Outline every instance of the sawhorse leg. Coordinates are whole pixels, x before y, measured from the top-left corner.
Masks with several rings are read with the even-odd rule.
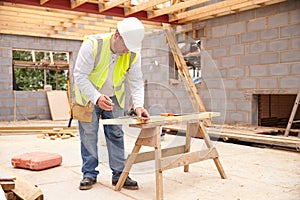
[[[115,188],[115,190],[120,191],[123,186],[131,168],[133,164],[134,164],[139,151],[142,145],[147,146],[153,147],[155,148],[154,152],[155,156],[155,163],[156,185],[156,199],[158,200],[162,200],[163,198],[163,178],[160,161],[162,157],[161,146],[161,136],[160,136],[162,129],[160,125],[159,127],[143,128],[142,129],[140,135],[139,135],[131,154],[127,157],[123,171],[121,175]]]
[[[211,143],[210,138],[203,123],[204,122],[199,121],[197,127],[198,125],[198,129],[204,140],[206,145],[208,148],[212,148],[213,147]],[[221,178],[225,179],[227,178],[224,170],[220,162],[218,157],[214,157],[216,158],[213,158],[215,164],[220,174]]]
[[[137,154],[139,151],[141,147],[141,145],[135,144],[134,148],[133,148],[132,152],[128,157],[126,160],[124,168],[122,173],[119,179],[115,188],[115,190],[120,191],[124,184],[131,168],[134,163],[134,162],[136,158]]]

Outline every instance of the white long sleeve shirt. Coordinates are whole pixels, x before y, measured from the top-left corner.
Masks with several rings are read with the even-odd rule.
[[[90,74],[93,70],[95,66],[95,60],[93,56],[93,45],[92,41],[88,40],[83,43],[79,51],[74,70],[73,74],[75,83],[81,92],[86,95],[89,100],[95,104],[100,96],[103,94],[105,95],[112,96],[114,95],[113,78],[113,71],[115,67],[116,62],[118,58],[118,55],[111,53],[109,71],[108,76],[106,81],[100,89],[99,92],[97,89],[88,78]],[[127,76],[131,92],[134,108],[143,107],[144,103],[144,86],[143,77],[141,69],[141,57],[139,53],[136,62],[132,65],[128,71]]]

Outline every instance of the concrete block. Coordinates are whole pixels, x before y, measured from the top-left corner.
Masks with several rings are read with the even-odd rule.
[[[0,40],[0,47],[11,47],[11,42],[9,41],[4,40]]]
[[[250,68],[250,76],[256,76],[254,77],[261,76],[269,76],[269,67],[265,65],[258,65],[256,66],[252,66],[248,67]]]
[[[288,24],[288,12],[283,12],[285,13],[275,14],[277,15],[272,15],[268,17],[268,26],[270,27],[274,27],[286,25]]]
[[[3,107],[0,109],[0,116],[8,116],[13,115],[14,109],[13,108]]]
[[[245,76],[245,71],[243,67],[236,67],[234,68],[229,68],[228,71],[227,75],[228,73],[228,78],[237,78],[235,77],[241,78]]]
[[[263,40],[269,40],[278,38],[278,34],[279,30],[278,28],[274,28],[272,29],[266,29],[261,31],[260,34],[260,39]]]
[[[261,18],[250,20],[247,22],[247,31],[250,32],[258,30],[262,30],[266,28],[266,25],[267,21],[265,17]]]
[[[290,12],[290,20],[292,24],[299,23],[300,23],[300,13],[298,8],[297,10],[295,10]]]
[[[212,27],[212,37],[221,37],[226,35],[227,31],[227,25],[224,25],[220,26]]]
[[[294,75],[299,75],[300,73],[300,63],[295,63],[297,64],[292,64],[291,67],[291,74]]]
[[[229,67],[236,66],[236,60],[235,56],[230,56],[232,57],[225,57],[221,59],[221,66],[224,67]]]
[[[277,64],[275,65],[270,65],[270,76],[284,76],[289,75],[289,65],[287,64]]]
[[[278,51],[287,50],[289,47],[289,40],[287,39],[282,39],[280,40],[271,40],[269,46],[269,51]]]
[[[218,38],[214,38],[212,39],[207,39],[204,47],[206,50],[206,48],[209,49],[213,47],[219,47],[220,45],[220,40]]]
[[[299,36],[300,36],[300,24],[296,24],[294,25],[288,26],[284,26],[280,27],[280,36],[283,37]]]
[[[265,89],[273,89],[278,88],[278,82],[277,78],[263,78],[261,79],[260,80],[260,87],[258,88]]]
[[[229,93],[228,97],[231,99],[238,99],[240,100],[245,99],[245,95],[243,94],[246,93],[242,90],[229,90],[228,94]]]
[[[226,56],[227,51],[226,48],[214,48],[213,51],[213,57],[216,58]]]
[[[280,53],[280,61],[281,63],[288,62],[299,62],[300,60],[300,50],[297,50],[289,52],[284,52]]]
[[[244,33],[246,32],[246,28],[245,23],[243,20],[242,22],[240,22],[228,24],[228,35],[235,35],[240,33]],[[225,22],[228,23],[230,22]]]
[[[255,11],[253,10],[250,10],[246,11],[240,12],[236,14],[237,16],[237,20],[240,21],[245,21],[255,18]]]
[[[229,53],[231,56],[236,55],[243,55],[245,52],[245,46],[243,45],[233,45],[235,46],[231,46],[230,49]]]
[[[294,49],[300,49],[300,37],[298,38],[292,38],[291,41],[291,48]]]
[[[227,113],[226,117],[227,116],[226,120],[232,123],[236,122],[239,123],[245,122],[245,113],[243,112],[227,112]]]
[[[37,106],[37,101],[36,100],[28,99],[23,99],[17,102],[18,106],[23,107],[33,107]]]
[[[237,109],[238,111],[242,111],[251,112],[252,110],[251,102],[249,101],[238,101],[237,104]]]
[[[54,45],[67,45],[68,44],[67,40],[61,39],[54,39],[53,41]]]
[[[250,32],[242,34],[242,42],[244,43],[253,42],[258,40],[258,32]]]
[[[237,81],[235,80],[229,80],[227,79],[223,81],[224,85],[226,89],[233,89],[237,88]]]
[[[18,41],[18,38],[23,36],[19,36],[7,34],[3,34],[3,38],[2,36],[3,40],[12,41]]]
[[[256,78],[247,78],[243,79],[240,79],[238,82],[238,87],[242,89],[252,88],[256,88],[257,86],[257,82]]]
[[[234,101],[229,99],[227,100],[226,101],[226,110],[229,111],[235,111],[236,109],[236,105]]]
[[[259,56],[258,54],[254,54],[252,55],[240,56],[240,66],[244,66],[255,65],[259,64]]]
[[[258,18],[272,15],[276,14],[278,11],[279,10],[275,8],[277,7],[275,7],[271,5],[272,6],[264,6],[256,9],[256,17]]]
[[[299,76],[293,76],[295,77],[288,76],[290,77],[284,77],[279,79],[280,83],[280,88],[284,89],[287,88],[294,88],[298,90],[299,90],[300,83],[300,79]]]
[[[265,52],[267,48],[267,46],[266,42],[258,42],[256,43],[250,44],[250,51],[249,51],[251,54]]]
[[[263,54],[260,54],[260,64],[267,64],[278,63],[279,59],[278,57],[278,53],[267,53]]]
[[[221,45],[224,46],[233,45],[237,43],[236,36],[226,36],[228,37],[223,37],[221,40]]]

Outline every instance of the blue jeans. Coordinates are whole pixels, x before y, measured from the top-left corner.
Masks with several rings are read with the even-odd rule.
[[[99,118],[106,119],[110,119],[116,117],[123,116],[124,112],[122,108],[120,108],[115,96],[111,98],[115,105],[113,111],[108,111],[102,110],[99,106],[95,105],[92,118],[92,122],[84,122],[78,121],[81,144],[81,148],[82,166],[83,177],[88,177],[96,180],[99,173],[96,169],[99,163],[98,158],[98,148],[97,146],[98,140]],[[124,134],[120,125],[104,125],[104,132],[108,151],[109,161],[109,165],[112,171],[112,180],[118,180],[121,174],[124,167],[125,156],[124,151],[124,143],[123,136]]]

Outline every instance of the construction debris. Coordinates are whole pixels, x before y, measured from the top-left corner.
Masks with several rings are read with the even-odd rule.
[[[53,128],[53,129],[48,131],[44,131],[42,132],[43,134],[42,138],[45,139],[48,137],[51,139],[49,140],[54,140],[59,138],[62,139],[69,139],[69,138],[78,136],[78,133],[76,132],[71,131],[67,131],[62,128]]]

